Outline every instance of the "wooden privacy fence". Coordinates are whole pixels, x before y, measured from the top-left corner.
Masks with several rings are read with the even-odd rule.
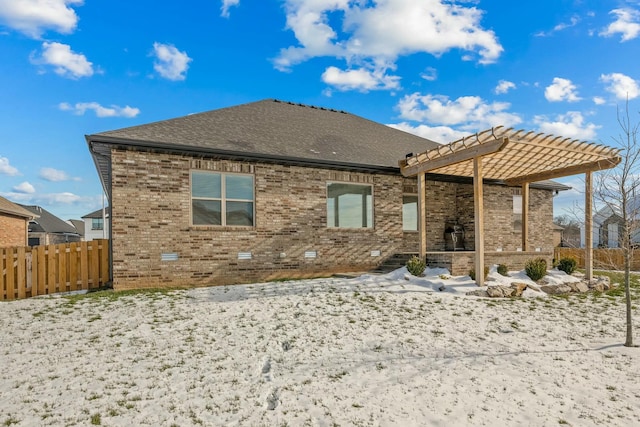
[[[105,285],[109,280],[109,239],[100,239],[86,242],[78,242],[62,244],[31,247],[20,247],[0,248],[0,300],[11,300],[69,291],[95,289]]]
[[[624,270],[624,257],[622,249],[607,248],[609,249],[593,249],[593,264],[594,268],[613,270]],[[559,247],[554,249],[554,259],[557,260],[564,257],[574,257],[578,262],[578,267],[584,268],[585,264],[585,248],[561,248]],[[632,251],[631,266],[631,270],[640,270],[640,249]]]

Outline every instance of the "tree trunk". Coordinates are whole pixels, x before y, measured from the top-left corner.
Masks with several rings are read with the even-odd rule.
[[[630,255],[631,250],[628,245],[624,250],[625,274],[624,287],[625,285],[626,309],[626,334],[625,347],[633,347],[632,319],[632,311],[630,289],[630,285],[631,253]]]

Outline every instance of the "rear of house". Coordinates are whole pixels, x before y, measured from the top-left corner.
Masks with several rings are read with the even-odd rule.
[[[33,213],[1,196],[0,197],[0,247],[26,246],[28,242],[28,222],[36,217]]]
[[[87,140],[111,206],[112,272],[115,289],[243,283],[281,278],[303,277],[373,269],[394,254],[418,253],[417,186],[415,178],[403,178],[397,162],[407,154],[438,147],[437,143],[344,112],[271,100],[267,100],[89,136]],[[448,250],[446,230],[452,223],[465,232],[460,252],[474,249],[473,188],[469,179],[427,175],[426,198],[428,206],[426,223],[428,251],[438,252]],[[521,239],[518,224],[518,190],[494,181],[485,183],[486,247],[507,256],[519,252]],[[549,182],[532,185],[530,200],[531,243],[540,253],[552,252],[552,199],[559,186]]]

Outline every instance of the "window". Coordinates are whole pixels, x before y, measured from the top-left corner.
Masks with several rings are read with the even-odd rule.
[[[522,195],[518,193],[513,195],[513,228],[514,232],[522,233]]]
[[[403,195],[403,231],[418,231],[418,195]]]
[[[254,182],[253,175],[229,174],[193,171],[191,177],[192,221],[193,225],[249,226],[254,226]]]
[[[104,223],[102,218],[92,218],[92,225],[91,229],[94,230],[103,230],[104,226]]]
[[[327,187],[327,219],[328,227],[347,228],[373,228],[373,222],[372,186],[368,185],[361,185],[341,183],[329,183]]]

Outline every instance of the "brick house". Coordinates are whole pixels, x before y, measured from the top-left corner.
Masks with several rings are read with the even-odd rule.
[[[112,272],[115,289],[164,286],[226,284],[310,276],[373,269],[394,255],[419,252],[417,179],[402,177],[398,160],[406,155],[439,147],[438,143],[341,111],[271,100],[263,101],[85,136],[111,207]],[[474,258],[464,254],[474,249],[473,185],[470,178],[427,174],[426,197],[428,208],[426,223],[428,261],[433,265],[446,265],[455,274],[467,273]],[[485,179],[484,190],[485,227],[488,262],[507,260],[522,264],[519,189]],[[553,248],[553,195],[568,187],[549,181],[531,184],[529,216],[530,242],[537,252],[551,259]],[[464,233],[464,238],[453,251],[446,232],[449,226]]]
[[[23,246],[27,246],[28,242],[28,225],[30,220],[34,219],[36,215],[16,204],[0,196],[0,247]]]
[[[32,213],[33,217],[29,222],[28,227],[28,246],[34,246],[56,244],[81,241],[81,236],[73,225],[59,218],[40,206],[32,205],[19,205],[24,209]]]

